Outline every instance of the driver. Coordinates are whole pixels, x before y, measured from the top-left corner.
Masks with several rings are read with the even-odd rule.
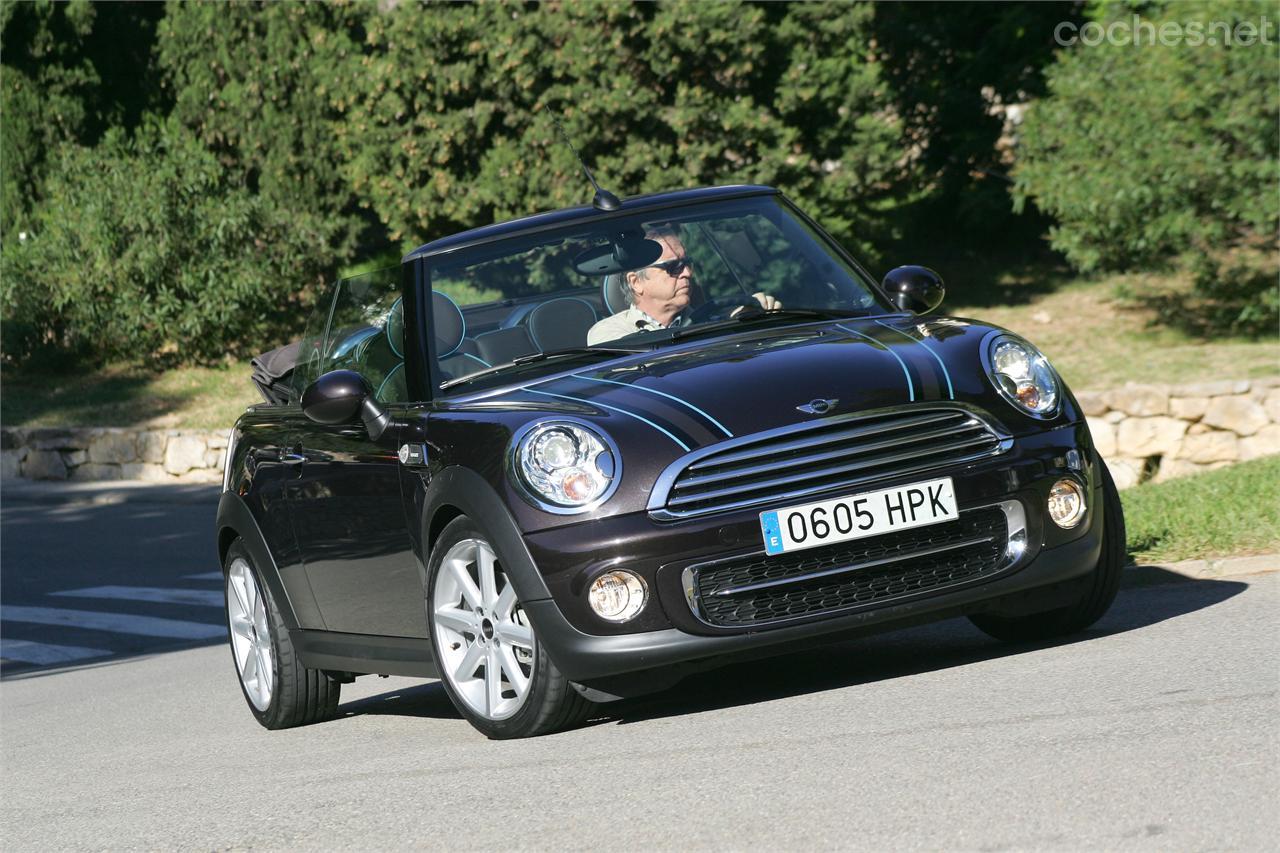
[[[690,322],[690,306],[693,299],[693,271],[691,261],[677,232],[668,225],[647,229],[644,237],[660,242],[664,251],[652,265],[625,274],[623,291],[628,303],[628,308],[595,323],[588,332],[587,345],[600,344],[635,333],[684,325]],[[765,311],[782,307],[776,298],[761,292],[752,295]],[[741,305],[733,314],[743,309]]]

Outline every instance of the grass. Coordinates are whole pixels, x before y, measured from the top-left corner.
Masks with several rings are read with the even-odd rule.
[[[262,400],[251,380],[248,362],[213,368],[191,367],[158,373],[121,364],[75,374],[6,371],[0,382],[0,419],[6,427],[33,426],[141,426],[157,428],[228,429],[247,406]]]
[[[1273,376],[1280,373],[1280,341],[1196,337],[1154,324],[1155,311],[1121,294],[1182,291],[1192,287],[1189,273],[1080,276],[1042,256],[1024,263],[991,263],[984,267],[980,259],[965,258],[952,261],[957,272],[948,283],[948,294],[941,311],[1003,326],[1027,338],[1043,351],[1073,390],[1101,390],[1130,382],[1168,384]]]
[[[1127,381],[1176,384],[1220,379],[1272,376],[1280,372],[1280,343],[1275,340],[1203,339],[1152,325],[1154,313],[1119,294],[1190,287],[1189,277],[1180,274],[1079,277],[1049,253],[1005,257],[970,251],[941,254],[916,253],[910,258],[937,268],[948,282],[948,295],[939,313],[965,316],[1003,326],[1023,335],[1042,349],[1075,390],[1095,390],[1118,386]],[[188,368],[156,373],[123,364],[75,375],[6,370],[0,384],[0,418],[6,426],[63,426],[80,425],[227,428],[244,408],[260,399],[250,380],[248,363],[215,368]],[[346,272],[384,265],[398,254],[390,252]]]
[[[1128,550],[1135,558],[1143,562],[1184,560],[1220,556],[1239,556],[1280,551],[1280,456],[1271,456],[1180,479],[1137,486],[1121,493],[1126,518]]]

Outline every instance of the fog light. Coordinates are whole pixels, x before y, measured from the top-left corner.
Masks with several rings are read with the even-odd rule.
[[[1077,526],[1085,515],[1086,507],[1082,485],[1073,479],[1065,478],[1055,483],[1050,491],[1048,501],[1048,512],[1052,520],[1060,527],[1068,529]]]
[[[615,570],[604,574],[594,580],[590,587],[588,596],[591,607],[599,617],[612,622],[625,622],[635,617],[644,607],[647,597],[647,587],[642,579],[629,571]]]

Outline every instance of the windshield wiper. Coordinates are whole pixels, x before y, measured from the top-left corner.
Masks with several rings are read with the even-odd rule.
[[[696,325],[677,329],[672,332],[671,340],[679,340],[710,332],[720,331],[738,326],[742,324],[772,319],[847,319],[864,315],[862,312],[839,309],[779,308],[766,310],[757,306],[745,306],[743,310],[730,318],[712,323]]]
[[[597,354],[616,355],[633,355],[647,350],[614,347],[574,347],[548,351],[541,351],[518,357],[508,362],[492,366],[477,372],[453,379],[440,384],[439,389],[444,390],[513,368],[535,363],[554,358],[579,355]]]

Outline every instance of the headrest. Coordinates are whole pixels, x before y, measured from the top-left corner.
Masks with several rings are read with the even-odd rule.
[[[403,304],[401,298],[397,298],[387,316],[384,327],[388,342],[396,357],[403,359],[404,355],[404,349],[403,345],[404,333]]]
[[[597,320],[596,310],[585,300],[572,297],[560,297],[537,305],[529,314],[526,322],[531,340],[539,349],[546,351],[585,346],[588,332]]]
[[[626,296],[627,285],[624,273],[616,273],[605,276],[602,283],[602,297],[606,310],[611,314],[615,314],[625,310],[630,306]]]
[[[437,359],[445,358],[457,350],[465,336],[466,326],[464,317],[461,310],[452,299],[440,292],[432,291],[432,323],[435,339]]]

